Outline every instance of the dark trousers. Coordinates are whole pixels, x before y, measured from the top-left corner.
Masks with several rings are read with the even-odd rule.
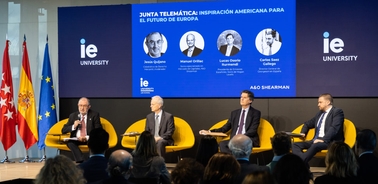
[[[171,144],[168,143],[170,142],[164,139],[160,139],[160,140],[156,142],[157,150],[158,154],[162,157],[164,158],[165,154],[166,154],[166,150],[165,147]]]
[[[71,140],[67,142],[67,146],[71,151],[73,154],[74,158],[76,162],[83,162],[84,160],[83,154],[79,147],[77,146],[82,145],[86,145],[87,143],[88,142],[83,142],[72,140]]]
[[[232,153],[228,146],[229,140],[224,140],[226,141],[221,141],[219,144],[220,152],[222,152],[232,154]]]
[[[314,145],[313,141],[307,141],[305,142],[299,142],[293,143],[292,148],[292,152],[297,155],[300,156],[305,163],[308,164],[309,161],[314,157],[316,153],[321,151],[322,150],[326,150],[328,146],[328,144],[323,142],[315,143]],[[306,153],[302,151],[303,149],[307,149]]]

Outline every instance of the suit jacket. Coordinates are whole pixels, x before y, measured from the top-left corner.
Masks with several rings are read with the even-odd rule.
[[[339,178],[331,175],[325,174],[326,175],[319,176],[315,179],[314,184],[357,184],[361,183],[357,180],[357,177],[351,177]]]
[[[378,175],[378,158],[372,153],[365,153],[358,158],[359,168],[357,174],[358,177],[361,184],[375,183],[376,181],[377,183],[376,178]]]
[[[251,106],[250,105],[249,109],[245,122],[245,135],[251,138],[254,147],[259,147],[260,145],[259,137],[257,132],[259,124],[260,124],[261,113],[259,110],[255,109]],[[210,131],[219,132],[221,132],[225,133],[231,129],[231,135],[230,137],[231,139],[236,135],[239,124],[240,119],[240,115],[242,111],[242,109],[238,109],[231,112],[231,116],[228,120],[226,124],[222,127],[218,129],[214,129]]]
[[[87,134],[88,136],[91,131],[92,130],[96,128],[102,128],[102,126],[100,122],[100,117],[99,113],[90,109],[89,109],[87,113],[87,117],[86,126]],[[79,126],[75,129],[77,130],[72,130],[72,126],[76,120],[79,120],[78,116],[79,114],[78,110],[77,112],[72,113],[69,115],[69,119],[67,123],[63,126],[62,131],[63,134],[70,133],[71,133],[70,137],[76,137],[76,134]]]
[[[149,52],[146,54],[152,58],[158,58],[162,56],[163,56],[164,53],[162,51],[161,54],[159,57],[152,57]]]
[[[108,162],[108,161],[105,157],[101,156],[92,156],[86,161],[78,165],[78,167],[82,169],[83,171],[84,178],[88,181],[86,182],[93,182],[107,179],[108,178],[108,174],[106,170]]]
[[[173,145],[174,143],[172,136],[175,130],[174,118],[173,115],[167,112],[163,111],[162,114],[161,121],[160,119],[159,133],[160,137],[161,137],[169,142],[169,145]],[[148,114],[146,118],[146,123],[145,130],[151,132],[153,135],[155,132],[155,112]]]
[[[131,182],[126,179],[122,176],[113,176],[115,177],[110,177],[110,178],[102,182],[102,184],[135,184]]]
[[[163,184],[170,184],[170,175],[166,167],[165,161],[163,157],[159,156],[154,156],[150,158],[147,158],[147,159],[142,156],[134,155],[133,153],[133,163],[132,161],[133,168],[131,171],[130,181],[137,183],[136,180],[132,180],[131,178],[153,178],[157,179]]]
[[[194,47],[194,49],[191,57],[194,57],[198,55],[202,52],[202,49],[198,48],[199,47]],[[186,48],[183,52],[183,54],[187,56],[189,48],[187,50]]]
[[[239,49],[235,46],[233,46],[231,51],[230,56],[232,56],[238,53],[239,51]],[[220,50],[221,53],[225,55],[227,50],[227,45],[222,45],[219,50]]]
[[[241,168],[239,176],[237,178],[235,183],[242,183],[246,175],[252,172],[259,171],[265,171],[269,172],[269,167],[265,166],[259,166],[255,164],[253,164],[246,160],[237,160],[239,163]]]
[[[344,115],[343,110],[335,107],[332,107],[327,116],[325,122],[324,133],[325,133],[323,138],[320,138],[327,144],[333,141],[344,141],[343,125],[344,119]],[[302,128],[301,133],[303,133],[307,134],[310,128],[316,128],[318,122],[323,112],[319,111],[315,116],[315,117],[308,121],[304,123],[304,125]]]

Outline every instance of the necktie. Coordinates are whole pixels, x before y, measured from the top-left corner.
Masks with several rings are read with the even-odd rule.
[[[269,56],[272,55],[272,49],[270,45],[269,50]]]
[[[315,135],[313,140],[317,139],[319,135],[320,129],[322,122],[324,116],[326,112],[323,112],[320,118],[315,131],[316,131]]]
[[[159,115],[156,115],[155,120],[155,131],[154,135],[155,137],[159,137]]]
[[[81,137],[86,136],[86,128],[85,119],[83,115],[82,117],[80,130],[81,132]]]
[[[242,134],[242,131],[244,126],[244,122],[245,110],[243,110],[240,120],[239,127],[237,134]]]

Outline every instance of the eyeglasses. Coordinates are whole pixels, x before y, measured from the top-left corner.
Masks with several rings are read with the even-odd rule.
[[[151,45],[158,45],[163,44],[161,43],[164,41],[160,40],[155,41],[152,40],[148,41],[148,44]]]

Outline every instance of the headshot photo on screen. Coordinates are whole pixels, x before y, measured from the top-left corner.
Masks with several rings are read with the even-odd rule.
[[[282,43],[282,39],[279,33],[275,30],[271,28],[267,28],[259,32],[259,33],[256,37],[255,43],[256,45],[257,50],[262,54],[266,56],[270,56],[275,54],[280,50]]]
[[[152,58],[158,58],[162,56],[166,52],[168,45],[167,41],[165,37],[162,33],[158,32],[151,32],[145,37],[143,45],[145,53]]]
[[[236,54],[241,50],[242,44],[242,39],[239,33],[233,30],[225,30],[219,35],[217,44],[218,48],[218,49],[223,55],[228,56],[232,56]]]
[[[203,51],[204,47],[204,40],[202,36],[198,32],[194,31],[190,31],[188,32],[187,32],[181,37],[180,42],[180,48],[183,54],[188,57],[193,57],[197,56]]]

